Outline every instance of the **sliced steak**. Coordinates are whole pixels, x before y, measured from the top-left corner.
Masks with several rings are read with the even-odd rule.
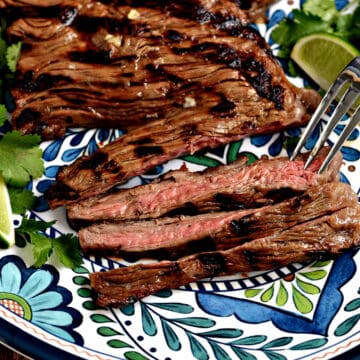
[[[98,305],[103,306],[115,306],[128,304],[163,289],[174,288],[208,277],[230,275],[239,272],[247,272],[257,270],[267,270],[286,265],[293,262],[304,262],[321,257],[333,257],[349,249],[360,245],[360,210],[357,201],[351,206],[305,222],[300,222],[288,228],[284,228],[280,233],[257,239],[226,250],[220,251],[203,252],[182,258],[177,261],[164,261],[148,264],[138,264],[103,272],[97,272],[90,274],[91,286],[95,292]]]
[[[237,140],[245,136],[275,131],[305,123],[321,98],[316,92],[297,88],[289,82],[266,42],[254,28],[248,24],[247,17],[235,2],[230,0],[214,1],[204,0],[180,1],[126,1],[121,5],[117,2],[102,2],[83,0],[76,5],[69,0],[50,8],[20,7],[19,16],[8,29],[9,38],[23,40],[23,48],[18,65],[17,77],[12,92],[17,106],[11,117],[13,126],[20,131],[41,134],[44,139],[63,135],[66,127],[99,127],[106,126],[130,128],[129,132],[111,146],[107,146],[90,158],[85,158],[59,175],[59,187],[52,189],[52,206],[56,206],[56,197],[75,198],[92,195],[95,188],[101,193],[131,175],[141,173],[173,157]],[[82,185],[67,181],[71,169],[82,167],[78,178]]]
[[[227,249],[252,240],[280,233],[285,229],[300,223],[308,222],[324,215],[357,203],[357,196],[348,185],[340,183],[330,183],[311,188],[302,195],[293,197],[278,204],[255,209],[208,213],[194,216],[167,217],[150,220],[95,224],[80,230],[79,235],[80,245],[85,252],[119,255],[128,259],[151,257],[171,259],[201,251],[220,250]]]
[[[13,40],[20,39],[23,43],[22,53],[18,63],[16,83],[12,91],[16,106],[11,119],[14,127],[26,133],[39,133],[45,140],[63,135],[67,127],[127,127],[144,124],[155,119],[181,118],[183,110],[191,116],[198,112],[211,116],[213,108],[218,115],[232,117],[237,103],[241,109],[242,118],[251,121],[255,116],[260,118],[287,114],[296,120],[303,119],[308,109],[301,103],[306,101],[301,92],[287,82],[279,66],[270,54],[269,48],[257,32],[248,25],[248,17],[236,1],[226,0],[217,1],[201,0],[177,1],[97,1],[91,0],[73,1],[50,1],[48,7],[41,1],[9,1],[10,8],[18,3],[19,7],[13,12],[16,19],[8,29],[8,36]],[[249,8],[257,9],[259,2],[254,2]]]
[[[183,214],[188,215],[212,211],[229,210],[261,206],[273,203],[304,191],[313,186],[337,180],[342,159],[339,153],[323,174],[316,174],[328,151],[327,147],[323,148],[316,159],[307,170],[302,169],[309,153],[300,155],[294,162],[285,157],[270,159],[260,159],[249,165],[245,156],[228,165],[223,165],[197,172],[191,172],[183,170],[172,171],[151,183],[128,189],[123,189],[107,195],[101,195],[93,197],[71,204],[67,207],[67,213],[70,223],[76,228],[87,225],[92,222],[105,221],[134,220],[159,217],[165,215]]]

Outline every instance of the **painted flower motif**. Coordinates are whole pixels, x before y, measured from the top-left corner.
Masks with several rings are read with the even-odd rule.
[[[82,337],[77,333],[72,330],[81,323],[81,315],[76,309],[65,306],[71,301],[72,297],[71,293],[66,289],[57,285],[59,277],[57,270],[54,267],[47,265],[40,269],[28,268],[20,258],[16,256],[6,256],[0,260],[0,304],[19,316],[48,332],[67,341],[81,345],[83,341]]]
[[[293,302],[296,310],[303,314],[309,314],[314,309],[313,298],[321,295],[321,285],[316,285],[316,281],[321,282],[325,279],[328,274],[326,267],[329,265],[330,261],[318,261],[311,266],[307,271],[300,271],[299,273],[291,274],[278,282],[277,284],[273,283],[266,287],[255,288],[246,290],[245,295],[248,299],[258,297],[262,303],[268,303],[273,302],[278,307],[289,306],[289,302]]]

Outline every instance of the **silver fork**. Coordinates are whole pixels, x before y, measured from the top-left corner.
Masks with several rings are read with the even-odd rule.
[[[360,99],[360,56],[358,56],[346,66],[326,93],[303,133],[295,149],[289,160],[294,160],[299,153],[301,149],[305,144],[315,127],[320,121],[325,112],[346,84],[350,84],[348,89],[341,98],[328,121],[321,135],[312,150],[305,164],[304,168],[306,169],[317,154],[336,125],[341,119],[351,108],[357,99]],[[318,172],[321,173],[327,166],[331,160],[360,121],[360,106],[358,106],[348,120],[346,125],[338,139],[333,145],[327,156],[321,166]]]

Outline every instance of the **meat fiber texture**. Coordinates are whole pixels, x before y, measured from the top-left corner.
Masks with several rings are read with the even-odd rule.
[[[14,127],[26,133],[38,132],[45,140],[63,135],[67,127],[115,127],[126,128],[144,124],[154,120],[179,121],[184,117],[204,122],[207,117],[258,123],[289,117],[295,123],[304,122],[314,103],[309,91],[297,89],[288,82],[280,66],[271,54],[270,49],[264,40],[249,24],[247,13],[231,0],[213,1],[206,0],[188,1],[111,1],[103,2],[91,0],[65,1],[1,1],[0,5],[11,10],[9,20],[13,20],[7,31],[10,40],[22,40],[23,46],[17,69],[16,81],[12,91],[16,106],[12,114],[12,122]],[[270,1],[255,2],[249,8],[249,12],[265,5]]]
[[[244,221],[254,214],[260,218],[265,217],[269,205],[302,193],[313,187],[337,180],[342,159],[340,153],[336,156],[324,173],[318,174],[319,167],[328,152],[328,148],[323,148],[316,159],[307,170],[303,169],[308,153],[299,156],[294,162],[285,157],[270,159],[260,159],[248,165],[243,157],[229,165],[224,165],[194,173],[183,171],[172,172],[152,183],[118,191],[114,194],[88,200],[68,206],[68,218],[71,223],[93,222],[93,225],[80,229],[79,234],[80,243],[84,251],[108,254],[119,254],[124,257],[134,257],[151,256],[172,258],[197,249],[217,247],[216,238],[222,239],[230,224],[233,228],[236,221]],[[241,234],[239,230],[229,234],[228,246],[241,239]],[[253,238],[259,234],[247,234],[254,230],[250,228],[243,235]],[[281,208],[290,206],[285,201]],[[193,215],[203,213],[202,217]],[[192,216],[183,216],[191,212]]]
[[[317,186],[311,188],[302,195],[293,197],[277,204],[254,209],[213,212],[194,216],[167,217],[154,220],[96,224],[80,230],[79,235],[80,244],[83,249],[95,253],[103,252],[114,255],[119,252],[123,257],[135,256],[139,258],[149,256],[163,257],[167,259],[173,259],[196,252],[227,249],[263,237],[277,234],[297,223],[305,223],[347,206],[351,206],[354,196],[350,197],[347,190],[342,195],[340,191],[343,187],[329,182],[321,187]],[[339,190],[332,191],[336,185]]]
[[[103,194],[67,205],[68,220],[77,228],[93,222],[108,221],[112,222],[157,218],[165,215],[206,213],[204,212],[264,206],[305,191],[310,187],[328,182],[335,181],[338,177],[342,158],[340,152],[322,174],[317,173],[328,152],[328,148],[324,147],[309,167],[305,170],[304,165],[309,153],[300,154],[294,162],[285,157],[269,159],[259,159],[249,165],[247,156],[242,156],[231,164],[223,165],[197,172],[190,172],[183,169],[167,173],[149,184],[141,185],[134,188],[118,190],[109,194]]]
[[[59,173],[56,184],[48,193],[50,206],[55,207],[71,201],[101,193],[172,158],[235,141],[247,136],[278,131],[291,127],[305,124],[321,98],[315,91],[297,88],[289,82],[267,43],[249,23],[248,15],[234,1],[150,1],[100,2],[87,0],[69,1],[50,2],[48,8],[44,2],[4,1],[0,3],[10,12],[8,34],[11,40],[21,40],[23,45],[12,93],[16,106],[12,114],[12,126],[26,133],[36,133],[47,139],[62,136],[68,127],[119,127],[127,130],[126,134],[89,157],[83,157]]]
[[[352,190],[349,185],[338,182],[313,188],[298,198],[298,202],[293,200],[293,214],[281,213],[276,205],[270,206],[273,212],[271,222],[258,220],[258,227],[264,231],[257,238],[242,242],[227,249],[221,250],[205,251],[186,256],[174,261],[166,260],[154,263],[138,264],[102,272],[95,272],[90,275],[91,285],[97,295],[97,303],[101,306],[116,306],[128,304],[158,291],[169,288],[175,288],[203,278],[226,275],[257,270],[266,270],[286,265],[293,262],[304,262],[314,260],[320,257],[325,258],[336,256],[349,249],[360,245],[360,206],[356,195]],[[321,200],[313,202],[313,212],[308,211],[310,207],[302,207],[301,204],[307,197],[318,196]],[[273,227],[278,227],[276,231],[267,231],[268,223]],[[246,223],[241,222],[242,231],[246,230]],[[257,216],[252,214],[252,219]]]

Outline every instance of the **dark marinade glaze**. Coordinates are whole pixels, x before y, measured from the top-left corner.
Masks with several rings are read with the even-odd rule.
[[[169,27],[157,35],[152,34],[153,24],[144,19],[130,19],[126,16],[116,17],[89,15],[81,8],[81,4],[86,4],[87,0],[76,3],[69,1],[52,6],[31,6],[9,7],[9,22],[19,19],[47,19],[52,22],[55,18],[65,26],[60,32],[70,27],[88,47],[84,49],[72,49],[65,54],[71,62],[94,65],[94,69],[105,65],[114,66],[122,62],[133,63],[139,60],[136,54],[124,56],[113,56],[111,49],[101,49],[91,44],[93,35],[101,30],[113,35],[120,34],[121,36],[142,37],[150,42],[158,42],[168,47],[170,52],[179,56],[192,55],[214,63],[223,64],[227,67],[244,73],[245,78],[258,93],[262,97],[275,103],[275,109],[283,109],[283,86],[272,84],[272,77],[265,65],[250,54],[240,52],[230,45],[207,41],[202,43],[197,39],[191,47],[181,47],[181,42],[192,39],[192,35]],[[29,133],[36,128],[43,137],[60,136],[65,126],[77,126],[79,119],[71,115],[71,111],[75,112],[89,105],[89,98],[99,98],[104,94],[85,88],[88,95],[79,99],[73,95],[83,90],[69,86],[76,81],[70,76],[55,74],[47,72],[22,71],[21,66],[15,82],[15,89],[25,94],[39,93],[48,90],[54,97],[54,88],[60,87],[56,95],[60,100],[60,105],[52,107],[54,115],[59,112],[58,121],[46,130],[48,123],[42,112],[30,108],[38,106],[35,97],[29,97],[29,102],[23,110],[19,109],[14,115],[14,126]],[[224,14],[218,9],[207,9],[202,1],[185,1],[181,2],[171,1],[106,1],[98,3],[109,6],[129,6],[134,9],[141,9],[148,7],[174,18],[205,25],[218,31],[219,35],[251,40],[269,56],[272,57],[271,51],[256,29],[249,25],[246,16],[238,17],[230,10]],[[145,63],[146,79],[139,81],[129,81],[130,86],[143,86],[146,82],[167,81],[174,84],[167,97],[172,98],[172,91],[189,83],[189,79],[176,76],[166,71],[163,66],[152,66]],[[224,94],[219,94],[223,98],[223,102],[207,110],[220,116],[234,117],[232,101]],[[9,36],[11,40],[23,40],[23,50],[25,54],[31,54],[33,43],[21,37],[19,33],[10,32]],[[98,86],[108,88],[117,85],[99,80]],[[169,111],[160,109],[156,117],[166,117]],[[234,6],[248,8],[249,4],[235,2]],[[122,78],[134,76],[132,71],[122,74]],[[209,86],[206,91],[215,93],[219,91]],[[104,126],[113,121],[104,117]],[[141,121],[146,121],[147,114],[141,114]],[[29,117],[29,113],[43,115]],[[201,89],[201,84],[194,84]],[[61,115],[68,108],[67,114]],[[187,94],[184,87],[182,93]],[[175,101],[172,106],[178,106]],[[86,127],[90,124],[81,124]],[[101,114],[102,109],[98,108]]]

